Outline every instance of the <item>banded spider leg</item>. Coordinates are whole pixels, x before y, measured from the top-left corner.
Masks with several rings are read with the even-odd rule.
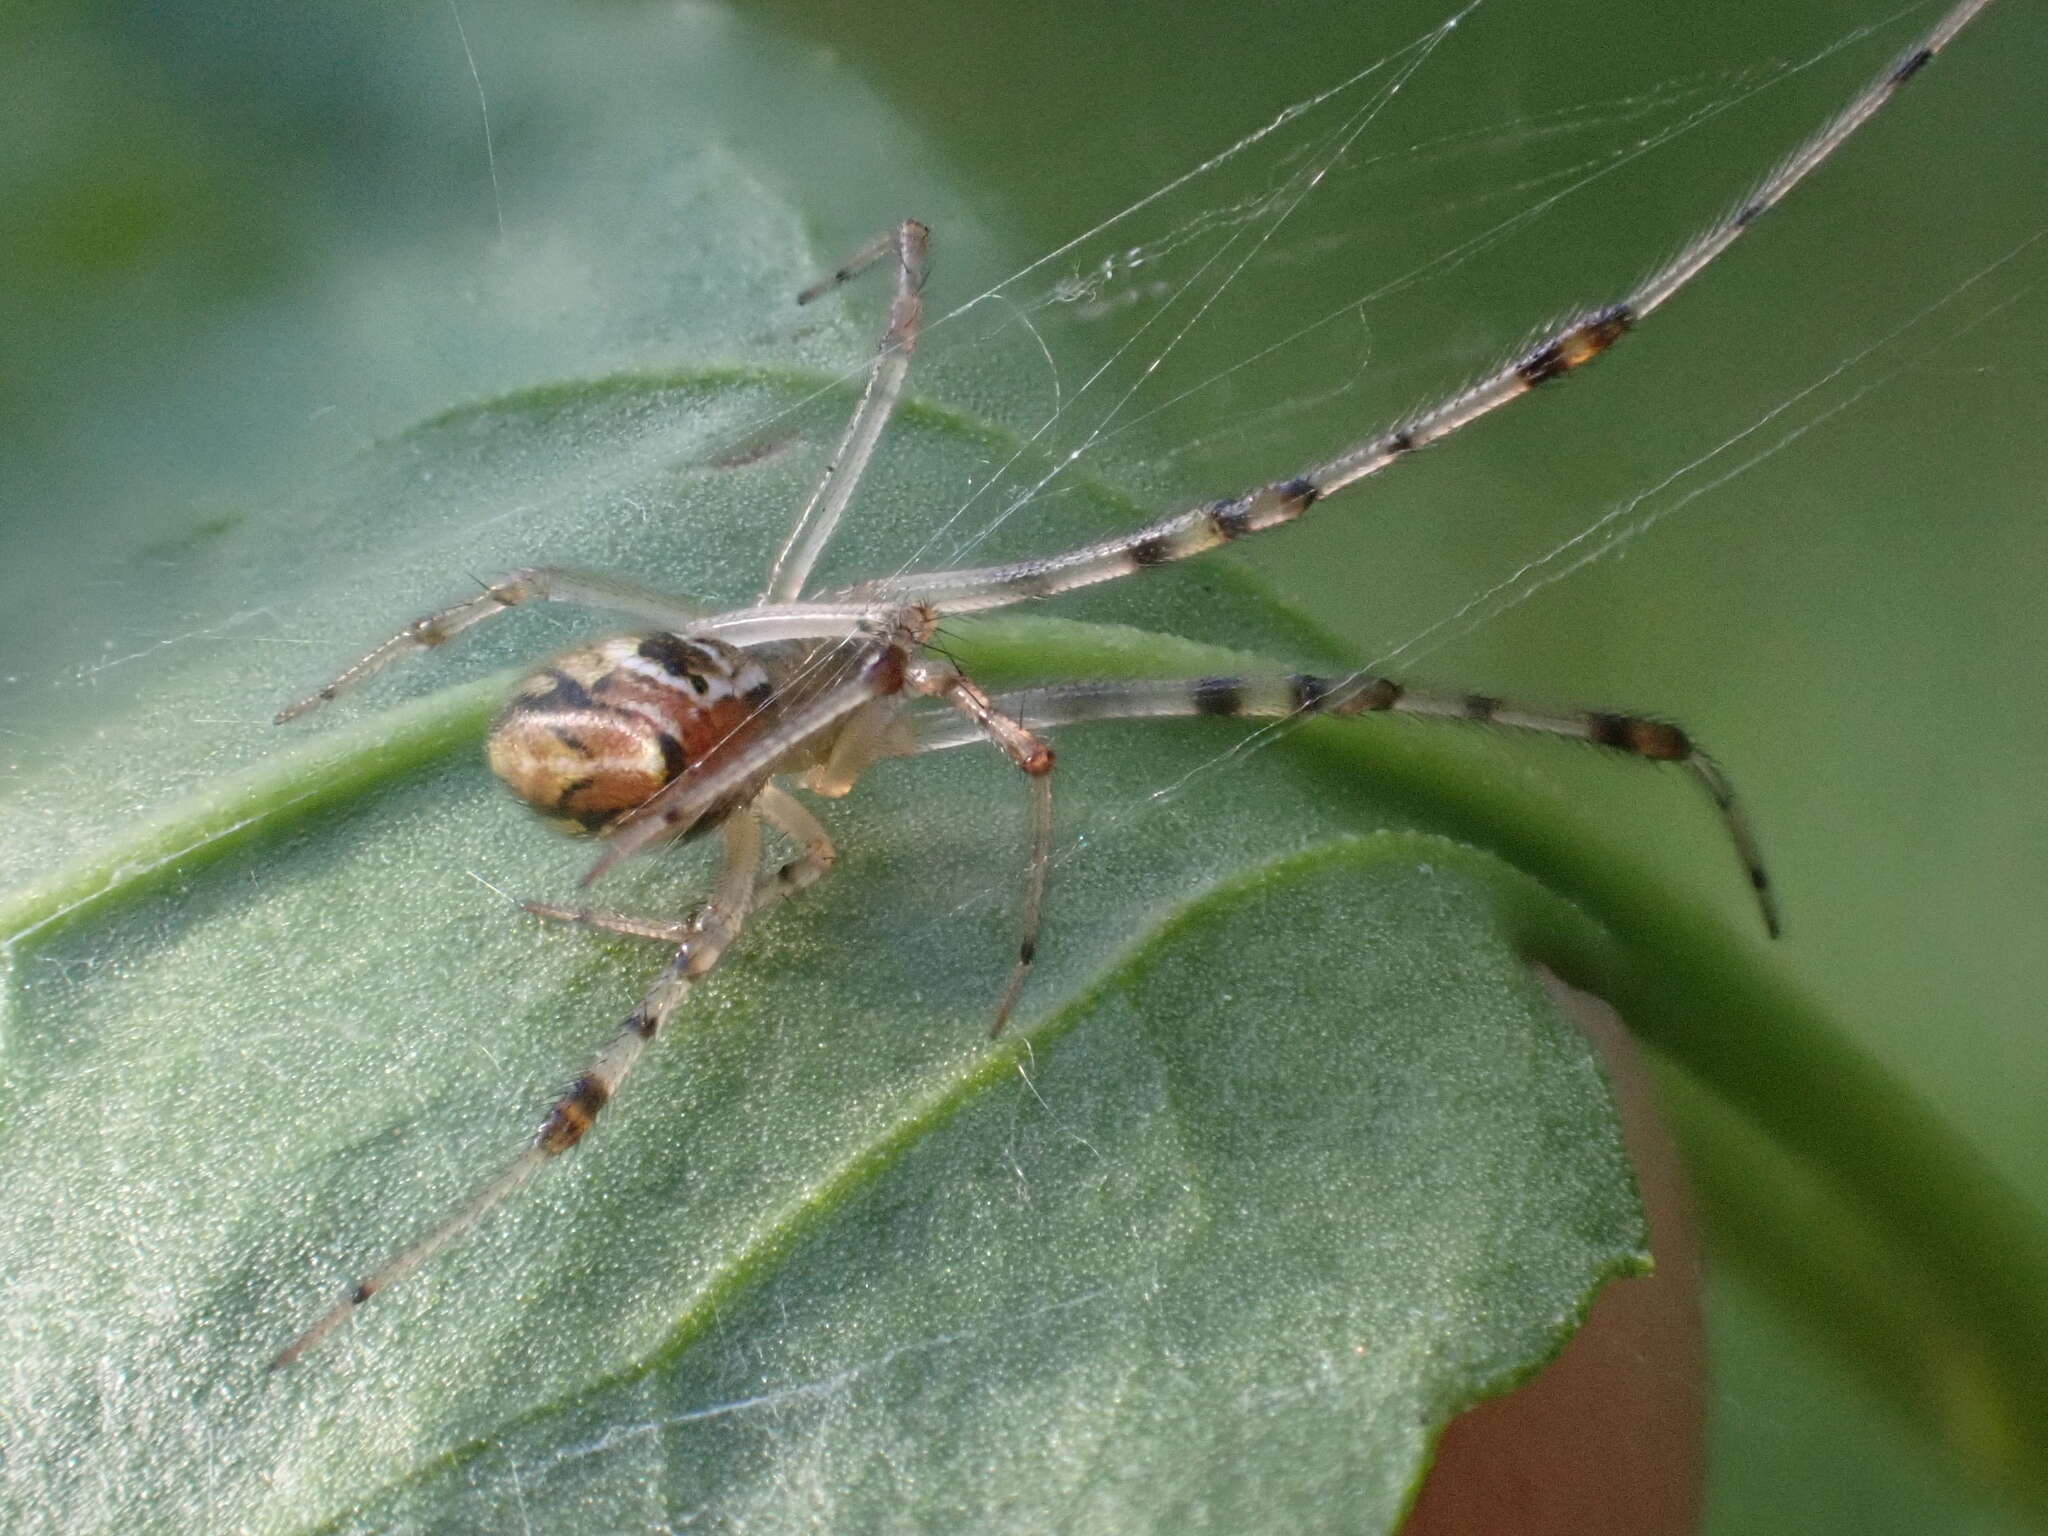
[[[751,811],[741,811],[722,824],[723,862],[711,895],[696,914],[657,934],[659,924],[609,920],[609,914],[545,913],[593,922],[597,926],[655,936],[677,944],[676,952],[614,1038],[556,1100],[528,1145],[423,1236],[374,1270],[271,1360],[271,1371],[293,1363],[349,1319],[355,1310],[467,1233],[493,1209],[520,1189],[546,1162],[578,1143],[638,1061],[644,1049],[696,983],[713,969],[744,926],[754,902],[761,847],[760,825]]]
[[[1713,224],[1620,299],[1582,314],[1519,358],[1465,389],[1424,406],[1321,463],[1239,495],[1198,505],[1133,530],[1050,556],[982,567],[912,573],[871,580],[827,596],[827,602],[921,603],[942,618],[1037,600],[1201,554],[1246,535],[1286,525],[1309,509],[1602,355],[1690,283],[1837,151],[1992,1],[1959,0],[1918,43],[1911,46],[1767,176],[1738,208]]]
[[[1369,672],[1340,677],[1299,674],[1282,677],[1209,676],[1185,679],[1092,681],[1016,690],[993,696],[990,705],[1040,731],[1085,722],[1183,717],[1242,718],[1350,717],[1379,712],[1482,723],[1581,741],[1646,761],[1679,763],[1691,772],[1716,809],[1756,899],[1768,935],[1779,937],[1781,922],[1755,837],[1725,774],[1685,731],[1669,721],[1607,711],[1543,712],[1487,695],[1418,689]],[[976,743],[980,735],[940,716],[919,720],[914,752],[935,751]]]

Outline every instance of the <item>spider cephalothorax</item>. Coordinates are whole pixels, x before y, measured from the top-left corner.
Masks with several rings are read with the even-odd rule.
[[[1467,721],[1582,741],[1626,756],[1683,766],[1712,799],[1773,935],[1777,916],[1755,842],[1726,779],[1687,733],[1665,722],[1606,710],[1540,711],[1477,693],[1427,690],[1373,675],[1097,680],[990,695],[930,647],[942,619],[1040,599],[1141,572],[1286,523],[1505,404],[1597,359],[1668,301],[1831,155],[1990,1],[1959,0],[1931,31],[1765,178],[1750,197],[1617,301],[1586,311],[1480,381],[1371,433],[1329,460],[1240,495],[1209,502],[1061,554],[1011,564],[891,576],[806,600],[803,590],[895,407],[920,327],[928,231],[907,220],[798,298],[803,303],[886,258],[897,278],[890,318],[860,402],[754,604],[717,613],[620,578],[543,567],[514,572],[465,602],[417,620],[278,718],[303,714],[391,663],[532,600],[565,601],[622,613],[643,630],[572,650],[523,682],[491,732],[490,765],[529,804],[608,841],[585,882],[642,849],[691,833],[716,833],[723,859],[709,897],[689,916],[657,919],[532,903],[528,912],[664,942],[674,953],[611,1041],[553,1104],[527,1148],[429,1233],[368,1277],[275,1358],[292,1362],[366,1300],[458,1236],[589,1130],[649,1043],[754,916],[823,877],[835,859],[828,834],[785,784],[825,796],[844,794],[877,759],[992,743],[1021,771],[1031,792],[1032,838],[1022,897],[1022,935],[994,1023],[1002,1028],[1031,965],[1050,856],[1052,753],[1041,732],[1091,720],[1151,717],[1399,714]],[[773,870],[764,867],[764,825],[798,852]]]

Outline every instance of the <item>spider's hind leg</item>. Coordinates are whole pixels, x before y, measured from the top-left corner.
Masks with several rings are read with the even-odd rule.
[[[425,1234],[374,1271],[273,1358],[271,1370],[290,1365],[350,1318],[356,1309],[466,1234],[535,1175],[543,1165],[581,1142],[647,1048],[699,980],[710,973],[740,934],[754,907],[761,850],[760,826],[752,809],[742,808],[719,825],[725,856],[711,897],[687,923],[675,952],[609,1043],[596,1054],[575,1081],[555,1099],[527,1146]]]
[[[798,855],[760,878],[755,887],[752,904],[757,915],[775,903],[809,889],[832,870],[838,854],[823,825],[794,797],[772,784],[764,787],[755,804],[756,811],[798,848]]]

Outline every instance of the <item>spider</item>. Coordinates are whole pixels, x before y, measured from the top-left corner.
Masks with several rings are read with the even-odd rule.
[[[1186,716],[1286,718],[1391,713],[1469,721],[1584,741],[1617,754],[1684,767],[1713,803],[1772,938],[1780,921],[1756,841],[1725,774],[1682,728],[1662,719],[1604,710],[1546,711],[1475,693],[1427,690],[1374,674],[1082,681],[990,694],[933,647],[940,622],[1137,574],[1291,522],[1325,500],[1602,355],[1689,283],[1848,139],[1991,1],[1961,1],[1759,184],[1753,194],[1619,300],[1581,314],[1481,381],[1426,405],[1302,472],[1061,553],[1006,564],[892,576],[806,597],[805,588],[895,409],[919,338],[930,235],[920,222],[905,220],[796,297],[807,305],[877,265],[894,268],[894,298],[858,404],[752,604],[718,613],[617,577],[550,567],[519,569],[467,600],[415,620],[314,692],[278,712],[280,724],[312,711],[392,664],[532,601],[562,602],[618,612],[642,627],[562,654],[518,685],[487,737],[487,760],[509,789],[542,813],[609,842],[582,883],[655,844],[715,834],[722,858],[707,899],[683,918],[648,918],[582,907],[523,903],[533,915],[657,941],[674,951],[616,1034],[550,1107],[526,1147],[452,1212],[362,1281],[272,1359],[272,1370],[298,1360],[370,1299],[467,1232],[546,1164],[580,1142],[696,984],[716,967],[750,921],[828,875],[836,858],[830,835],[787,785],[827,799],[846,794],[875,762],[986,741],[1023,774],[1032,812],[1017,945],[989,1032],[1004,1030],[1033,964],[1051,860],[1054,754],[1044,732],[1088,721]],[[795,858],[765,871],[763,824],[799,850]]]

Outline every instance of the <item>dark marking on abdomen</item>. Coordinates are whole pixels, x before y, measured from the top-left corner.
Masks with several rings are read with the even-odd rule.
[[[677,777],[688,767],[688,759],[682,742],[668,730],[664,729],[656,732],[657,741],[663,757],[664,771],[670,781]]]
[[[557,709],[587,709],[598,707],[587,689],[575,678],[558,668],[549,667],[537,675],[548,679],[552,686],[542,693],[524,698],[514,698],[512,707],[538,711]]]

